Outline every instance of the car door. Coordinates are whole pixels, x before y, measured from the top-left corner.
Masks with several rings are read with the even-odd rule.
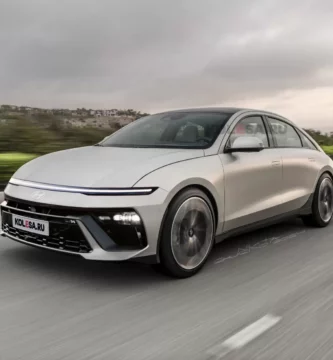
[[[282,183],[282,163],[279,149],[272,147],[272,140],[269,135],[267,127],[262,116],[258,115],[252,115],[241,118],[232,129],[228,140],[225,147],[230,146],[235,139],[242,136],[258,136],[264,145],[264,149],[257,152],[239,152],[227,153],[224,148],[219,155],[224,171],[225,199],[225,213],[224,232],[261,221],[275,216],[280,214]]]
[[[284,212],[290,212],[299,209],[304,206],[313,192],[317,181],[319,172],[323,164],[320,159],[322,154],[301,131],[288,122],[271,117],[267,117],[267,121],[272,130],[274,143],[281,153],[283,166],[283,194],[282,199]]]

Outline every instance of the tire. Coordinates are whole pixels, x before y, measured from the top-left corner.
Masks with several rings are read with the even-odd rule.
[[[302,219],[305,225],[315,227],[320,227],[320,228],[328,226],[332,219],[333,213],[333,182],[331,177],[325,172],[320,178],[317,184],[316,189],[314,195],[312,206],[312,213],[309,215],[303,216]]]
[[[198,272],[204,265],[214,244],[215,234],[215,222],[214,213],[211,202],[204,192],[196,188],[189,188],[178,194],[169,207],[162,228],[160,242],[160,258],[159,271],[170,276],[178,278],[187,278],[192,276]]]

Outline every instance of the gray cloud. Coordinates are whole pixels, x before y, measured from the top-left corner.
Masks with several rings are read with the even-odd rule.
[[[134,107],[146,110],[218,104],[246,99],[274,96],[286,90],[304,90],[332,85],[332,77],[323,75],[333,71],[333,24],[331,20],[333,12],[333,3],[329,0],[293,0],[235,0],[231,1],[213,0],[88,0],[0,0],[0,102],[27,104],[42,106]]]

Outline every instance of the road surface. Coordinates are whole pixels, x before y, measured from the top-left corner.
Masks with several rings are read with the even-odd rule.
[[[325,229],[305,228],[299,220],[292,220],[282,224],[229,240],[217,246],[204,270],[195,277],[185,280],[173,280],[153,272],[148,266],[126,263],[120,264],[88,262],[75,257],[66,256],[21,245],[4,238],[0,238],[0,359],[9,360],[156,360],[204,360],[208,359],[267,360],[272,359],[333,360],[333,225]]]

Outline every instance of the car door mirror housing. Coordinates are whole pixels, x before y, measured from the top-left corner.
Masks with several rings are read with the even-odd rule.
[[[225,150],[226,153],[241,152],[258,152],[264,149],[264,145],[262,141],[259,138],[250,136],[242,136],[235,139],[231,146],[227,147]]]

